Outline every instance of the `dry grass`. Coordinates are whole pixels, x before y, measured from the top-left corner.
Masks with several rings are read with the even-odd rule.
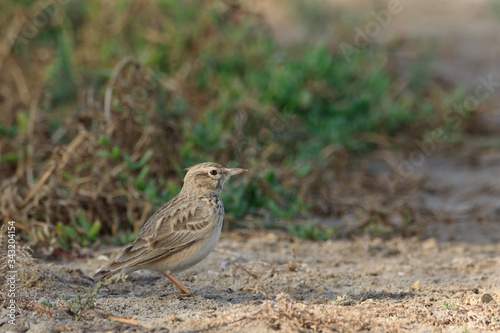
[[[0,218],[5,221],[16,220],[16,226],[29,235],[32,244],[44,245],[47,254],[60,247],[56,240],[56,225],[60,220],[65,224],[74,219],[79,211],[84,211],[87,219],[104,221],[103,232],[115,235],[120,230],[130,229],[130,223],[140,222],[151,213],[152,205],[144,200],[134,181],[139,171],[130,171],[128,167],[148,154],[154,160],[149,171],[150,176],[178,175],[178,166],[165,162],[164,156],[178,156],[177,144],[181,139],[170,121],[158,121],[153,111],[154,92],[159,88],[140,62],[128,60],[124,65],[119,65],[106,90],[106,108],[88,107],[84,112],[74,113],[66,117],[64,124],[56,133],[51,133],[49,127],[50,114],[46,113],[40,114],[42,108],[39,94],[29,101],[30,107],[26,132],[20,130],[14,139],[0,136],[0,155],[23,151],[21,147],[26,143],[26,156],[21,155],[15,164],[0,163],[1,172],[9,177],[3,178],[0,184]],[[121,149],[121,154],[129,156],[128,161],[116,161],[111,158],[97,158],[96,152],[109,148],[99,142],[103,137]],[[143,101],[142,108],[137,111],[137,103],[131,105],[129,91],[138,86],[149,88],[147,101]],[[13,58],[10,74],[22,75],[16,79],[24,82],[30,79]],[[8,80],[3,84],[18,87],[8,103],[18,105],[23,103],[21,96],[22,89]],[[6,126],[15,124],[16,108],[12,108],[7,112],[2,112]],[[124,183],[116,180],[122,174],[133,176]],[[112,103],[120,106],[120,111],[108,107]],[[70,139],[68,143],[56,144],[62,138]],[[165,146],[166,136],[169,140]]]
[[[137,229],[158,205],[174,196],[180,187],[183,168],[206,159],[250,168],[250,174],[239,183],[231,183],[225,199],[229,221],[252,214],[274,227],[278,220],[315,216],[342,218],[350,222],[336,233],[342,238],[366,229],[378,235],[399,233],[414,234],[424,212],[407,200],[419,177],[411,177],[393,190],[381,175],[368,173],[369,165],[356,164],[356,172],[351,171],[353,156],[347,147],[354,142],[364,147],[375,144],[384,147],[402,143],[387,133],[395,130],[387,128],[377,134],[346,132],[338,139],[332,129],[325,130],[326,138],[315,137],[317,117],[306,118],[310,110],[297,101],[297,111],[290,111],[280,89],[273,93],[277,101],[267,101],[268,85],[252,86],[260,78],[259,70],[270,74],[276,88],[288,83],[287,72],[268,61],[282,52],[270,37],[260,18],[235,2],[209,1],[191,9],[200,12],[199,26],[192,28],[192,21],[182,13],[172,14],[179,23],[173,34],[180,39],[165,38],[163,30],[172,28],[161,15],[171,15],[169,10],[159,11],[154,2],[142,1],[124,8],[98,3],[96,15],[85,16],[78,4],[70,3],[30,40],[22,34],[39,7],[10,7],[14,15],[0,18],[6,22],[3,33],[17,38],[0,40],[0,89],[2,114],[0,120],[4,134],[0,136],[0,173],[4,176],[0,182],[0,220],[14,220],[32,245],[40,246],[45,253],[88,246],[97,240],[96,233],[118,238]],[[358,97],[357,86],[347,87],[348,73],[326,90],[327,77],[317,79],[315,73],[325,71],[291,58],[282,65],[310,77],[299,88],[318,95],[312,101],[315,110],[337,103],[335,91],[341,88]],[[386,92],[390,105],[374,105],[369,125],[354,114],[366,111],[351,98],[337,102],[346,104],[347,111],[338,114],[354,113],[350,122],[369,131],[372,122],[388,123],[383,118],[401,117],[400,130],[407,127],[408,118],[415,115],[389,88]],[[101,39],[114,46],[154,49],[156,62],[166,70],[153,70],[135,58],[113,54],[103,65],[94,56],[104,51]],[[392,81],[377,65],[361,57],[356,72],[378,82],[375,91]],[[62,23],[64,10],[77,19],[88,20],[75,27],[78,38],[74,39]],[[318,48],[305,57],[323,59],[344,65],[329,49]],[[383,150],[373,157],[397,170],[395,154]],[[238,43],[231,41],[225,34],[249,28]],[[429,103],[439,108],[438,95],[429,96]],[[137,40],[129,34],[130,29],[145,38]],[[250,45],[243,55],[239,49],[239,43]],[[321,118],[336,123],[325,110]],[[117,23],[108,29],[95,29],[107,25],[110,20]],[[377,108],[392,110],[393,114],[380,114]],[[109,72],[104,75],[98,71],[87,73],[97,67]],[[46,45],[44,38],[57,42]],[[373,105],[382,99],[374,96]],[[314,128],[311,134],[303,125]],[[409,100],[421,101],[409,94]],[[142,15],[134,15],[140,7]]]
[[[318,314],[319,307],[294,301],[290,295],[284,293],[280,293],[276,297],[275,301],[271,301],[267,300],[258,313],[249,317],[250,320],[261,320],[265,321],[268,327],[277,330],[283,330],[287,332],[298,331],[305,329],[310,329],[314,331],[323,331],[328,328],[332,331],[337,321],[331,315],[330,311],[323,311],[323,315]]]
[[[152,126],[157,120],[152,116],[146,118],[146,124],[140,123],[139,115],[132,112],[112,112],[112,119],[106,120],[103,111],[95,109],[69,117],[66,121],[65,131],[75,131],[69,135],[74,137],[68,144],[61,146],[52,146],[52,152],[46,161],[35,170],[33,165],[28,168],[28,161],[20,162],[17,168],[25,171],[3,181],[0,187],[4,195],[0,201],[0,212],[5,218],[23,223],[30,221],[31,226],[43,227],[53,225],[55,221],[66,221],[80,210],[84,210],[89,220],[97,220],[106,221],[107,233],[113,225],[112,221],[135,221],[138,217],[147,216],[152,206],[141,200],[133,200],[140,196],[131,178],[126,188],[118,187],[115,178],[128,167],[125,163],[114,163],[108,159],[96,158],[96,153],[99,149],[99,138],[103,136],[108,137],[122,148],[124,153],[130,154],[131,162],[137,162],[150,149],[157,158],[169,153],[175,155],[176,151],[169,151],[169,147],[175,147],[175,136],[166,133],[172,132],[168,123],[163,123],[159,126]],[[155,163],[151,173],[156,174],[168,174],[173,172],[166,163]],[[113,84],[124,90],[130,89],[135,84],[126,77]],[[47,241],[53,236],[49,228],[48,234],[32,232],[36,236],[35,243]],[[37,149],[50,150],[48,138],[38,137],[34,140],[40,145]],[[29,185],[28,180],[34,171],[39,172],[39,180]],[[165,135],[170,137],[172,145],[166,146],[161,144]],[[135,76],[145,76],[140,67],[133,70]],[[115,93],[113,98],[126,100],[128,95]],[[121,199],[125,196],[129,198],[126,203]],[[116,229],[123,228],[123,225],[117,224]],[[142,82],[146,82],[147,78],[142,77]],[[43,123],[36,127],[43,127]]]

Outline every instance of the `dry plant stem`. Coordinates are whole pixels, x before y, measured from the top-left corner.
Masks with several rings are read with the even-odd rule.
[[[236,268],[238,268],[242,270],[250,276],[255,279],[260,279],[260,276],[252,272],[251,272],[242,266],[241,265],[233,264]]]
[[[147,324],[138,322],[130,319],[119,317],[109,317],[109,320],[115,321],[127,324],[144,327],[148,329],[152,329],[154,327],[151,325]]]
[[[139,160],[142,155],[143,150],[147,150],[148,149],[148,145],[147,145],[150,138],[154,132],[154,128],[151,126],[147,126],[144,130],[136,144],[133,149],[134,152],[131,157],[135,160]]]
[[[60,164],[55,163],[53,158],[43,175],[40,179],[36,185],[28,194],[25,198],[23,202],[24,207],[36,194],[49,178],[52,174],[56,168],[62,169],[68,160],[62,160]],[[67,147],[63,153],[65,154],[69,154],[84,142],[87,136],[85,132],[80,132],[75,138]]]
[[[182,293],[178,295],[182,297],[194,297],[195,295],[190,292],[188,288],[183,285],[173,274],[169,274],[165,273],[163,275],[173,282],[172,283],[182,292]]]
[[[340,234],[342,237],[346,237],[347,236],[353,232],[362,228],[368,224],[371,220],[372,217],[369,215],[367,216],[354,225],[350,226],[346,226],[341,232]]]
[[[35,121],[38,109],[38,105],[40,97],[40,91],[37,91],[34,95],[31,102],[29,113],[29,119],[27,135],[28,136],[27,157],[26,162],[24,165],[24,170],[25,168],[27,182],[29,187],[34,187],[34,176],[33,172],[34,156],[34,146],[35,138],[34,134],[35,126]]]
[[[105,117],[106,122],[110,122],[111,118],[111,107],[112,95],[114,86],[117,79],[120,75],[123,69],[129,64],[134,63],[139,63],[131,57],[125,57],[119,62],[115,68],[109,81],[108,82],[105,93],[104,111]]]
[[[31,94],[28,88],[25,78],[19,65],[14,59],[9,59],[8,63],[8,67],[11,75],[14,81],[19,95],[20,101],[24,104],[28,105],[31,99]]]
[[[8,38],[4,38],[0,46],[0,70],[2,69],[4,64],[12,49],[12,48],[16,41],[19,35],[25,21],[26,21],[22,15],[22,14],[18,13],[18,14],[14,16],[10,25],[7,30],[6,34],[7,34]],[[14,39],[9,38],[13,35]]]
[[[49,178],[52,174],[56,167],[55,163],[50,163],[50,164],[36,185],[28,194],[25,198],[22,205],[24,207],[35,195]]]

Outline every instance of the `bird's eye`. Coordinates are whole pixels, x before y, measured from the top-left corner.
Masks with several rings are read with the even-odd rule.
[[[217,170],[214,169],[210,171],[210,174],[214,176],[217,175]]]

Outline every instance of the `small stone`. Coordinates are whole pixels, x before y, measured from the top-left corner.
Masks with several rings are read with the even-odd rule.
[[[109,257],[104,255],[99,255],[97,258],[98,261],[108,262],[109,261]]]
[[[420,281],[416,281],[413,285],[412,288],[417,289],[420,287]]]
[[[274,242],[278,240],[278,236],[274,233],[270,233],[266,234],[266,237],[265,237],[267,241]]]
[[[437,249],[438,247],[437,240],[433,237],[426,240],[422,243],[422,250],[425,251],[433,251]]]
[[[481,298],[481,302],[484,303],[488,303],[494,301],[493,297],[489,294],[483,294]]]

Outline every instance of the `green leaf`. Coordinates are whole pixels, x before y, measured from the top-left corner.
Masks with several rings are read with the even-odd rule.
[[[110,156],[112,156],[110,157],[116,160],[120,158],[122,154],[120,147],[114,147],[112,151]]]
[[[64,233],[63,233],[68,239],[77,240],[78,238],[78,234],[76,230],[69,226],[65,226],[63,230],[64,230]]]
[[[3,160],[4,160],[9,163],[18,163],[20,160],[20,156],[18,154],[14,153],[7,153],[3,155]]]
[[[135,183],[136,187],[141,191],[144,191],[145,187],[145,179],[147,175],[149,172],[149,166],[144,166],[141,170],[141,171],[137,177]]]
[[[109,147],[111,142],[109,138],[105,136],[101,135],[98,140],[98,144],[102,146]]]
[[[94,241],[96,238],[102,226],[101,222],[98,220],[96,220],[89,231],[88,236],[88,238]]]
[[[84,212],[80,210],[79,210],[77,215],[78,217],[79,226],[84,227],[82,228],[86,231],[90,230],[89,229],[90,224]]]

